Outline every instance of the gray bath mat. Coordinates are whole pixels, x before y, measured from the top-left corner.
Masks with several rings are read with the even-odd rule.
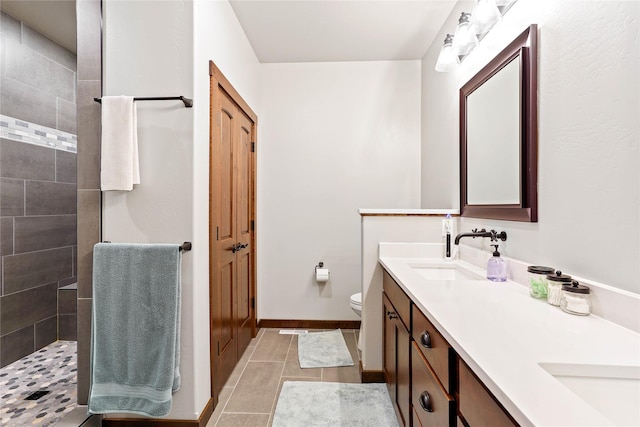
[[[286,381],[283,385],[277,402],[272,427],[340,427],[398,427],[398,422],[385,384],[376,383],[368,384],[355,384],[324,382],[306,382]]]
[[[301,368],[315,368],[330,367],[353,366],[354,362],[344,340],[342,332],[338,329],[333,331],[308,333],[303,335],[298,335],[298,355]]]

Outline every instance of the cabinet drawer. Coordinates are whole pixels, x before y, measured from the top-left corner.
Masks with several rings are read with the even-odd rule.
[[[453,377],[452,373],[455,368],[455,358],[450,356],[452,354],[450,345],[448,343],[419,309],[414,305],[412,308],[413,312],[412,323],[412,334],[418,348],[422,353],[439,379],[442,385],[448,393],[453,394]]]
[[[518,424],[513,420],[492,395],[477,378],[466,364],[460,359],[458,359],[458,366],[459,388],[458,392],[459,408],[460,413],[468,425],[472,427],[518,426]]]
[[[413,426],[436,427],[449,427],[455,424],[455,420],[456,412],[454,399],[448,395],[435,378],[433,371],[430,369],[415,341],[412,345],[412,398],[414,422]]]
[[[410,330],[410,300],[408,297],[391,276],[385,271],[383,271],[383,289],[389,300],[396,310],[406,329]]]

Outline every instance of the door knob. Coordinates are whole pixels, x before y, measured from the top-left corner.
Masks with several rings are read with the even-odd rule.
[[[238,243],[226,249],[234,253],[235,253],[249,246],[249,244],[241,244],[239,241]]]
[[[391,311],[387,311],[387,315],[389,319],[394,319],[398,317],[396,313]]]

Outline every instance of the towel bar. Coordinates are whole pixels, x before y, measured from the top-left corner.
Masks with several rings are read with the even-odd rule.
[[[179,100],[183,102],[186,108],[193,108],[193,100],[189,98],[182,96],[177,96],[175,97],[134,97],[134,101],[145,101],[168,100]],[[101,103],[101,98],[94,98],[95,102]]]
[[[192,243],[190,242],[184,242],[183,244],[179,246],[179,250],[182,251],[191,251],[192,247]],[[103,243],[111,243],[111,241],[103,241]]]

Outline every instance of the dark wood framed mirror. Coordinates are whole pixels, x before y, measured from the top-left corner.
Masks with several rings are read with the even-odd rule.
[[[532,24],[460,89],[460,202],[461,216],[468,217],[529,222],[537,222],[537,25]]]

